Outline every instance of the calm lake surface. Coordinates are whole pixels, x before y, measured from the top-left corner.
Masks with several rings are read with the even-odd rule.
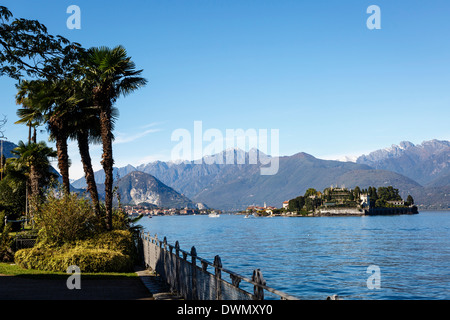
[[[139,222],[151,235],[158,234],[158,238],[162,239],[166,236],[169,244],[174,245],[178,239],[181,249],[188,251],[195,245],[199,256],[213,262],[215,254],[220,256],[224,267],[250,278],[254,269],[260,268],[269,286],[303,299],[324,299],[330,295],[336,294],[345,299],[387,299],[391,300],[406,299],[450,299],[450,211],[422,212],[417,215],[348,217],[299,217],[245,218],[240,215],[221,215],[219,219],[206,216],[175,216],[144,218]],[[380,272],[379,289],[368,289],[367,282],[372,273],[367,273],[370,265],[378,265]]]

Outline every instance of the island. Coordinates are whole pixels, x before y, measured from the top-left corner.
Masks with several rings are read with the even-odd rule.
[[[334,187],[332,186],[323,190],[323,192],[318,191],[313,188],[308,189],[305,194],[284,202],[282,207],[277,213],[281,215],[312,216],[351,216],[376,215],[418,214],[418,208],[414,204],[414,199],[409,194],[405,202],[399,194],[399,190],[391,186],[385,187],[369,187],[363,190],[357,186],[353,189],[348,189],[344,187]]]

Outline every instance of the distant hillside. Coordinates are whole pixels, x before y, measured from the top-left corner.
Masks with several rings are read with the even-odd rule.
[[[4,154],[5,158],[9,158],[16,157],[15,155],[10,152],[17,147],[18,147],[17,145],[11,142],[7,141],[3,141],[3,156]]]
[[[114,180],[118,180],[122,177],[124,177],[131,172],[136,171],[136,168],[131,165],[126,165],[128,166],[118,168],[116,167],[113,168],[113,174]],[[73,187],[78,188],[86,188],[87,186],[86,181],[84,177],[81,178],[76,180],[71,183]],[[98,170],[100,171],[95,172],[95,181],[98,183],[96,184],[100,184],[104,183],[105,177],[104,171],[102,170]]]
[[[123,204],[133,204],[137,205],[143,203],[148,203],[159,207],[178,208],[183,208],[187,207],[191,208],[195,208],[195,204],[189,199],[183,195],[180,194],[151,175],[137,171],[133,171],[116,182],[115,186],[117,186]],[[104,189],[103,185],[100,185],[99,189],[101,197],[104,197]]]
[[[439,187],[433,187],[413,188],[407,192],[413,196],[415,202],[419,208],[419,210],[427,209],[436,210],[450,210],[450,186],[443,186]],[[402,193],[402,197],[404,197],[406,193]]]
[[[353,170],[345,173],[338,178],[337,185],[345,185],[346,187],[353,188],[356,186],[360,186],[362,188],[366,188],[370,186],[382,187],[393,186],[400,190],[410,190],[414,188],[423,188],[420,184],[413,180],[409,178],[399,174],[390,171],[384,170],[376,170],[373,169],[369,170]]]

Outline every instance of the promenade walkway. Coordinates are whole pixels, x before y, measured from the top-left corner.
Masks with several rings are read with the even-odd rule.
[[[147,270],[137,269],[136,271],[139,277],[132,278],[104,279],[90,279],[81,277],[81,290],[69,290],[66,285],[67,278],[63,277],[56,279],[40,279],[36,277],[25,277],[0,275],[0,300],[174,300],[180,298],[170,293],[165,284],[160,281],[158,277]]]

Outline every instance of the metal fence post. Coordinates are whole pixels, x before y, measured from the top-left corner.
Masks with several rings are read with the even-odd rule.
[[[152,259],[151,252],[152,254],[151,239],[149,232],[146,236],[145,240],[146,242],[145,248],[147,252],[146,251],[145,258],[145,262],[147,266],[153,269],[155,269],[155,267],[152,262],[152,261],[156,261],[156,259]],[[154,270],[155,272],[157,271],[155,270]]]
[[[196,248],[193,246],[190,253],[191,254],[192,262],[192,300],[196,300],[198,299],[197,294],[197,274],[196,259],[197,255]]]
[[[164,237],[162,251],[162,255],[163,259],[162,264],[162,269],[164,272],[165,281],[170,283],[170,275],[167,264],[169,263],[167,262],[171,260],[168,259],[167,247],[168,245],[167,241],[167,237]]]
[[[154,244],[154,246],[152,246],[153,254],[153,263],[150,264],[155,266],[153,267],[155,272],[158,271],[155,269],[157,269],[156,267],[160,257],[160,255],[161,249],[160,251],[161,246],[159,240],[158,242],[158,237],[156,233],[155,232],[154,239],[151,238],[149,233],[149,242]],[[149,253],[149,257],[151,257],[150,254],[150,250]],[[148,261],[152,261],[151,259]],[[150,244],[149,247],[150,249]]]
[[[264,278],[260,269],[257,269],[253,271],[252,281],[259,285],[256,285],[254,285],[254,299],[257,300],[263,300],[264,298],[264,289],[259,286],[260,285],[265,286],[266,286],[266,282]]]
[[[181,292],[181,285],[180,281],[181,265],[179,253],[180,249],[180,246],[178,241],[176,241],[175,246],[176,257],[175,264],[175,282],[176,290],[177,292]]]
[[[215,274],[216,290],[216,300],[220,300],[222,299],[221,280],[221,271],[222,265],[221,258],[218,256],[220,255],[216,255],[214,259]]]

